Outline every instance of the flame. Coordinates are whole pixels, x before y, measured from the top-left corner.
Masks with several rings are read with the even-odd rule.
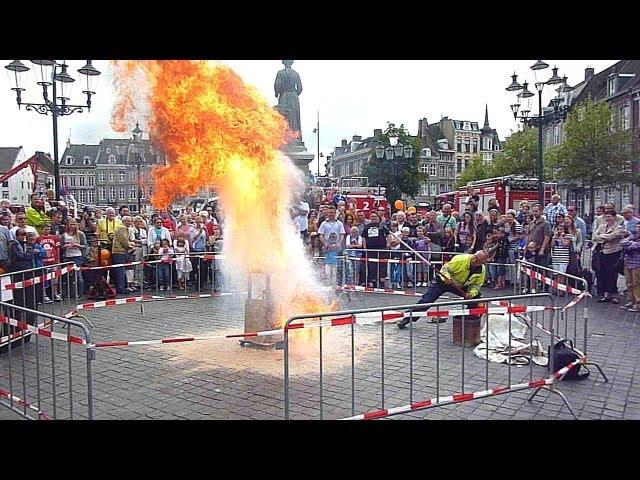
[[[121,130],[145,117],[151,141],[161,146],[168,159],[168,165],[153,169],[155,185],[152,201],[156,208],[166,208],[175,198],[197,194],[201,188],[216,185],[226,217],[225,253],[236,274],[245,275],[251,272],[270,273],[276,303],[284,315],[278,320],[281,326],[287,318],[296,314],[326,311],[329,307],[322,302],[320,290],[291,221],[288,210],[293,189],[301,186],[301,174],[288,158],[277,150],[297,134],[288,130],[286,121],[255,88],[244,83],[240,77],[227,66],[203,61],[180,61],[114,62],[118,101],[112,113],[112,127]]]

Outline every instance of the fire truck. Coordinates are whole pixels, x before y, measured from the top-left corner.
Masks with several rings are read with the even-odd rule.
[[[450,203],[455,211],[464,211],[464,203],[468,196],[467,187],[472,185],[474,194],[479,197],[478,209],[486,212],[489,200],[494,197],[500,206],[502,213],[509,209],[519,210],[520,203],[525,200],[529,203],[537,202],[539,181],[535,178],[513,175],[470,182],[467,186],[460,187],[457,191],[442,193],[436,197],[436,209],[441,210],[443,203]],[[544,193],[544,205],[549,204],[552,195],[556,192],[557,184],[545,182]]]
[[[369,217],[371,211],[377,211],[378,208],[384,208],[387,213],[387,219],[391,213],[389,204],[385,196],[386,192],[386,187],[380,186],[368,186],[368,177],[353,177],[351,178],[343,178],[336,180],[331,180],[331,186],[327,187],[322,187],[325,193],[331,190],[337,193],[345,196],[356,204],[356,208],[364,212],[365,218]]]

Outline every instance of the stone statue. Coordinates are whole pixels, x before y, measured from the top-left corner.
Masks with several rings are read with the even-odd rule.
[[[277,111],[287,119],[290,130],[298,132],[300,142],[301,136],[301,130],[299,96],[302,91],[302,86],[300,78],[297,72],[291,68],[294,60],[283,60],[282,62],[285,66],[283,70],[278,71],[274,86],[275,90],[275,94],[278,99]]]

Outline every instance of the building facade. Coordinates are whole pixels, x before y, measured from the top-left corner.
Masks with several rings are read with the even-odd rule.
[[[164,155],[146,140],[140,139],[102,139],[98,145],[75,145],[68,141],[60,166],[62,188],[69,193],[82,205],[117,206],[127,205],[132,212],[138,212],[138,187],[140,187],[140,201],[143,212],[149,208],[153,189],[151,171],[154,166],[167,164]],[[138,180],[138,159],[140,163],[140,177]]]
[[[616,63],[610,67],[596,74],[593,68],[586,68],[584,80],[576,85],[572,91],[561,94],[561,105],[575,106],[589,98],[596,102],[605,101],[610,104],[612,111],[612,127],[626,131],[630,131],[634,147],[633,151],[632,166],[637,170],[640,165],[638,154],[640,147],[640,60],[625,60]],[[617,210],[632,202],[637,208],[640,202],[640,189],[630,182],[622,182],[615,185],[594,185],[594,208],[605,203],[613,203]],[[590,186],[580,179],[559,182],[558,189],[564,202],[575,203],[580,213],[584,214],[591,211]],[[545,148],[562,143],[565,138],[564,125],[567,120],[559,120],[543,127],[543,140]]]
[[[374,137],[369,137],[363,140],[361,136],[354,135],[350,142],[343,138],[340,146],[334,147],[334,151],[329,164],[329,172],[331,177],[335,179],[341,179],[362,176],[366,165],[372,155],[372,151],[374,138],[377,132],[381,133],[381,130],[375,130]]]
[[[13,205],[21,205],[25,206],[30,204],[29,196],[33,192],[34,176],[31,168],[27,168],[22,169],[6,180],[0,186],[0,198],[10,200]],[[27,155],[22,146],[17,147],[0,147],[0,175],[3,175],[28,159]]]

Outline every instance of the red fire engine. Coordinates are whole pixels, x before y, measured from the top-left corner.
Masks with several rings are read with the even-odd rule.
[[[473,187],[473,193],[479,197],[478,209],[486,212],[490,198],[496,198],[503,214],[507,209],[519,210],[520,203],[525,200],[530,203],[538,202],[538,179],[513,175],[493,178],[471,182],[469,185]],[[436,209],[440,210],[444,203],[450,203],[455,211],[464,211],[464,203],[468,199],[467,186],[462,186],[457,191],[442,193],[436,197]],[[556,183],[545,183],[544,200],[545,205],[550,202],[550,198],[556,190]]]
[[[368,218],[371,211],[375,211],[379,208],[385,208],[388,218],[390,215],[390,206],[385,196],[386,188],[382,186],[368,186],[368,178],[364,177],[349,178],[339,179],[337,182],[331,181],[332,186],[322,186],[325,193],[332,191],[338,194],[346,196],[349,201],[353,201],[356,205],[356,208],[364,212],[366,218]]]

